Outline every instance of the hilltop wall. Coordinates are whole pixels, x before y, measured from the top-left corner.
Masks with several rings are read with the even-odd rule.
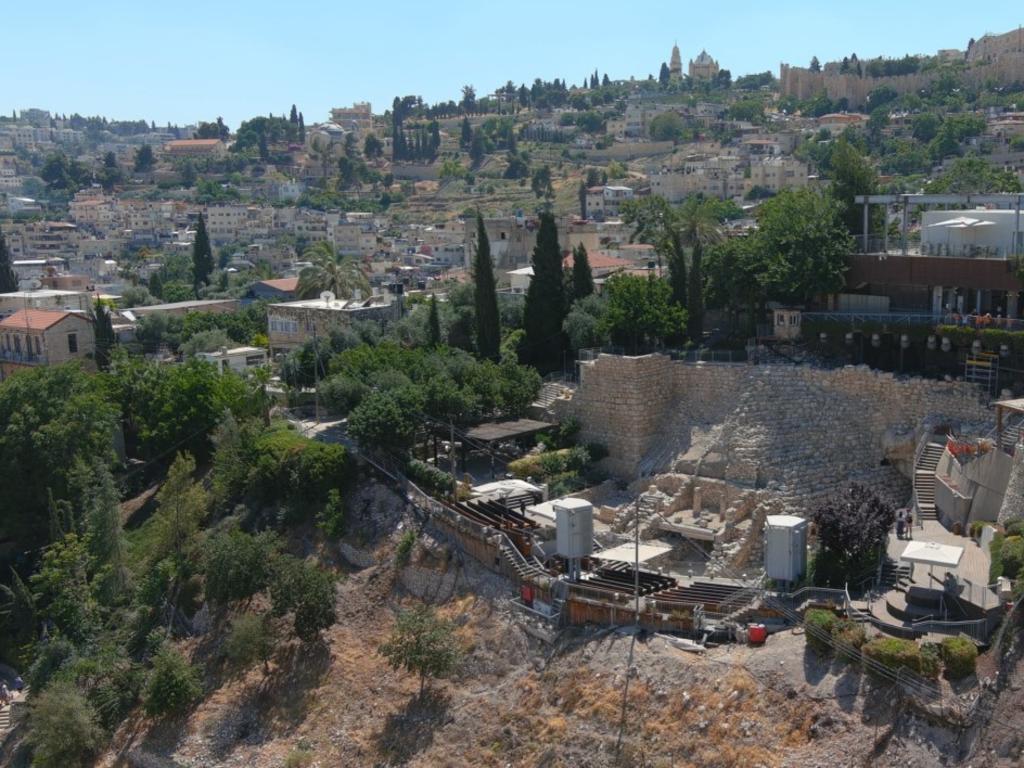
[[[883,77],[861,77],[854,73],[814,72],[809,69],[782,64],[780,70],[781,94],[803,100],[824,92],[832,100],[847,99],[850,109],[859,109],[866,105],[868,95],[875,89],[884,86],[890,87],[899,95],[915,92],[927,87],[942,74],[943,69],[914,74]],[[1024,79],[1024,51],[1008,50],[997,55],[990,60],[979,60],[961,72],[955,74],[969,86],[979,87],[991,82],[997,85],[1010,85]]]
[[[886,435],[913,432],[928,417],[956,422],[987,422],[991,417],[976,385],[915,378],[903,379],[862,366],[827,371],[806,366],[753,366],[742,364],[694,364],[673,361],[664,356],[623,357],[602,355],[595,361],[581,364],[581,383],[572,400],[559,405],[564,415],[572,414],[581,421],[583,440],[601,443],[609,449],[608,469],[621,477],[634,478],[646,454],[672,442],[674,434],[696,425],[724,425],[714,450],[726,459],[725,480],[740,487],[771,487],[796,506],[807,506],[840,490],[852,480],[863,482],[897,498],[907,491],[908,481],[884,460]]]

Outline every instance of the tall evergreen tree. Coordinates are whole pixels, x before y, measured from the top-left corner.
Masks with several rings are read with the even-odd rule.
[[[534,273],[526,296],[524,309],[525,355],[528,361],[543,372],[555,370],[562,365],[563,338],[562,326],[566,310],[566,305],[562,258],[555,221],[551,212],[541,213],[537,240],[532,259]]]
[[[429,308],[428,321],[428,345],[433,347],[441,345],[441,332],[439,312],[436,295],[432,295]]]
[[[475,302],[477,349],[480,357],[487,359],[497,359],[500,351],[500,318],[498,310],[495,279],[489,241],[481,214],[477,212],[477,245],[473,263],[474,293]]]
[[[159,270],[152,273],[149,278],[148,285],[148,289],[151,295],[157,298],[162,298],[163,290],[163,280]]]
[[[128,585],[127,549],[122,527],[120,500],[111,472],[104,462],[95,459],[91,465],[80,465],[76,467],[73,481],[77,487],[83,508],[82,518],[86,525],[88,548],[98,564],[102,566],[102,587],[108,599],[114,599],[123,594]]]
[[[192,261],[193,273],[193,285],[196,296],[198,297],[200,286],[209,284],[209,280],[214,268],[214,259],[203,215],[200,213],[197,225],[196,233],[193,245]]]
[[[98,369],[105,372],[109,366],[112,349],[116,342],[116,337],[113,330],[111,316],[105,305],[98,298],[95,302],[93,313],[95,344],[95,359]]]
[[[298,137],[299,141],[305,143],[306,133],[303,114],[300,111],[298,119]]]
[[[703,295],[704,285],[702,261],[704,249],[721,241],[723,234],[719,219],[717,202],[690,196],[679,211],[678,220],[683,242],[691,247],[691,254],[687,306],[688,313],[687,332],[693,342],[700,343],[703,332]]]
[[[298,125],[298,114],[297,109],[295,103],[291,107],[290,117],[289,118],[289,122],[294,125]]]
[[[671,73],[669,68],[667,64],[663,62],[660,69],[659,76],[659,82],[661,86],[667,86],[671,79]]]
[[[5,237],[1,229],[0,232],[0,293],[6,293],[18,291],[19,280],[13,268],[11,261],[10,254]]]
[[[594,283],[588,255],[584,246],[581,242],[573,250],[572,285],[572,299],[577,300],[590,295],[594,292]]]
[[[473,132],[468,117],[464,117],[460,129],[460,148],[465,151],[468,151],[471,145],[473,138]]]

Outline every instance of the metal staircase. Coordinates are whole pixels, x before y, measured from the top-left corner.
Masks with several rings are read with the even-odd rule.
[[[982,385],[990,394],[994,393],[999,377],[999,355],[994,353],[980,352],[976,354],[970,352],[965,362],[965,372],[964,377],[966,381]]]
[[[1004,425],[1000,441],[1000,448],[1005,452],[1011,455],[1015,453],[1017,443],[1024,437],[1024,416],[1021,416],[1018,420],[1009,420]]]
[[[932,520],[937,520],[937,513],[935,505],[935,486],[936,482],[935,473],[936,468],[945,448],[944,444],[928,441],[918,458],[914,468],[913,488],[917,504],[917,521]]]

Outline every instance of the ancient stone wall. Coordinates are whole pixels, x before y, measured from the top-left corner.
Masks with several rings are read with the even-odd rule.
[[[976,385],[914,378],[902,379],[862,366],[829,371],[810,367],[689,364],[654,355],[638,358],[606,356],[582,365],[581,384],[572,400],[562,405],[563,415],[574,414],[581,422],[583,439],[601,443],[609,449],[609,471],[627,478],[635,477],[643,457],[670,439],[669,430],[685,430],[692,425],[723,424],[715,450],[726,458],[725,480],[738,488],[771,488],[796,508],[806,508],[839,491],[853,481],[865,483],[903,503],[909,494],[909,481],[894,468],[883,464],[886,436],[894,430],[912,430],[928,417],[939,417],[955,422],[984,422],[991,418]]]
[[[860,108],[866,105],[868,94],[877,88],[885,86],[891,88],[900,95],[924,89],[940,76],[942,69],[913,74],[882,77],[864,77],[851,73],[813,72],[809,69],[782,64],[780,68],[781,93],[803,100],[811,98],[823,91],[832,100],[847,99],[850,109]],[[956,75],[967,84],[976,87],[991,81],[998,85],[1010,85],[1024,78],[1024,54],[1013,49],[993,55],[991,59],[980,60]]]
[[[1009,480],[998,517],[999,523],[1005,523],[1008,519],[1024,517],[1024,441],[1017,443]]]
[[[556,401],[555,410],[558,416],[575,415],[583,422],[582,439],[588,442],[596,442],[609,447],[611,454],[607,463],[610,472],[631,477],[670,408],[675,392],[673,362],[661,354],[627,358],[602,354],[596,361],[582,364],[580,385],[571,401]]]

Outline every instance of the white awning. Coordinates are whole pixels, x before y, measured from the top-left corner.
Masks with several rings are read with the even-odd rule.
[[[633,563],[637,558],[636,544],[623,544],[618,546],[595,553],[591,556],[600,560]],[[642,544],[639,547],[639,562],[645,562],[666,554],[672,551],[672,547]]]
[[[959,546],[941,544],[934,542],[913,541],[908,544],[900,556],[901,560],[912,563],[918,563],[931,566],[939,566],[947,568],[954,568],[958,566],[964,552],[964,548]]]

